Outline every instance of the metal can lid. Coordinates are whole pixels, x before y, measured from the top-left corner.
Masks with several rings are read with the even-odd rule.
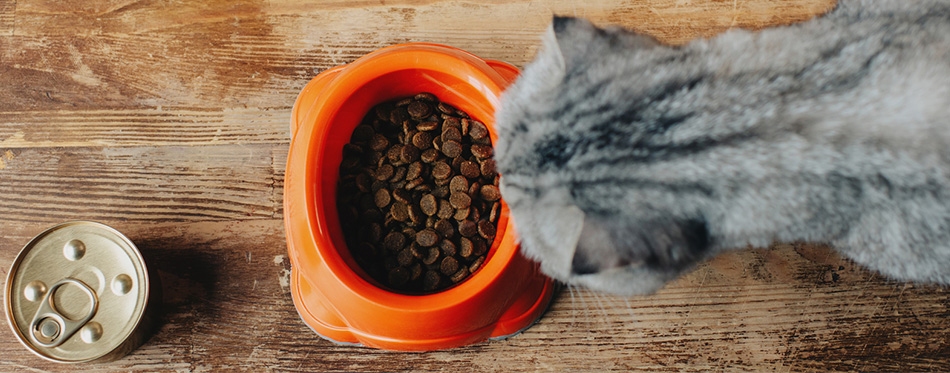
[[[100,223],[77,221],[57,225],[36,236],[22,250],[14,261],[8,276],[5,291],[5,311],[9,324],[22,344],[41,357],[58,362],[87,362],[106,356],[119,348],[136,332],[149,300],[149,280],[144,261],[139,251],[129,239],[114,229]]]

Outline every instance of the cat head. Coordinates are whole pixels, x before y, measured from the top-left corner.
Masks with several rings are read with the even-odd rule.
[[[494,156],[502,176],[500,186],[519,235],[523,253],[540,263],[543,272],[561,281],[617,294],[632,294],[653,292],[706,255],[709,239],[705,220],[690,199],[696,196],[691,186],[666,185],[662,178],[638,160],[651,155],[639,147],[653,130],[644,117],[652,108],[637,109],[638,92],[651,88],[616,79],[642,73],[656,53],[641,54],[659,47],[654,39],[617,28],[601,29],[583,19],[555,17],[535,60],[525,68],[522,75],[505,93],[496,120],[499,135]]]

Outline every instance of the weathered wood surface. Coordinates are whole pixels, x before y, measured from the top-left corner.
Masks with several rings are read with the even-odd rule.
[[[803,20],[831,8],[831,0],[637,1],[212,1],[0,0],[0,270],[4,276],[20,248],[33,236],[54,223],[74,219],[100,220],[124,232],[138,244],[163,281],[165,308],[160,330],[143,346],[122,360],[102,365],[62,366],[35,357],[16,342],[4,320],[0,332],[0,371],[61,370],[303,371],[488,370],[532,371],[647,370],[950,370],[950,299],[947,289],[890,282],[859,268],[819,245],[792,244],[733,252],[707,263],[652,296],[619,298],[573,289],[563,291],[539,324],[513,338],[446,351],[423,353],[400,353],[334,345],[318,338],[299,320],[290,299],[281,202],[290,108],[297,93],[316,73],[393,43],[416,41],[443,43],[522,66],[529,60],[552,13],[586,16],[601,24],[621,24],[677,44],[735,27],[759,28]]]

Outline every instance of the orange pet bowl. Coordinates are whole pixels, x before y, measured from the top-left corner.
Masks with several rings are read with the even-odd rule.
[[[428,91],[487,125],[494,143],[493,116],[499,105],[501,92],[518,76],[518,69],[504,62],[482,59],[459,49],[433,44],[404,44],[381,49],[348,64],[324,71],[307,84],[295,102],[292,113],[292,139],[287,164],[284,188],[284,212],[289,255],[292,264],[291,289],[294,304],[304,322],[323,338],[340,343],[355,343],[377,348],[397,350],[431,350],[451,348],[495,338],[499,339],[518,333],[534,323],[551,302],[554,282],[540,273],[538,266],[519,254],[515,233],[504,204],[499,218],[496,237],[481,268],[462,283],[437,293],[417,295],[399,293],[378,285],[361,270],[347,250],[335,201],[343,146],[367,112],[376,104]]]

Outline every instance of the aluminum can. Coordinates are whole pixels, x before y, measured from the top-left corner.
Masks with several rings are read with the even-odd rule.
[[[126,355],[144,342],[154,326],[161,298],[157,276],[150,276],[141,253],[129,239],[117,230],[99,223],[84,221],[74,221],[57,225],[37,235],[23,248],[14,261],[7,278],[4,297],[5,315],[14,334],[25,347],[40,357],[56,362],[71,363],[112,361]]]

